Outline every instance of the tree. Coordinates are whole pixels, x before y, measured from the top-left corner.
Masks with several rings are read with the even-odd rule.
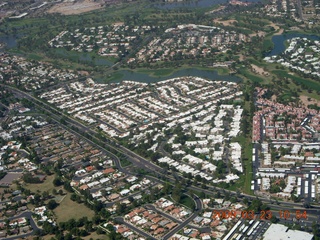
[[[319,239],[320,235],[320,224],[319,224],[314,221],[312,224],[312,231],[314,235],[315,237],[316,235],[316,239]]]
[[[54,186],[57,187],[62,185],[63,183],[60,177],[56,177],[53,181]]]
[[[257,198],[256,199],[255,198],[249,206],[249,209],[254,211],[260,213],[262,205],[263,205],[261,200]]]
[[[50,196],[48,191],[44,191],[43,193],[42,191],[42,198],[45,199],[49,198],[49,196]]]
[[[54,189],[52,189],[52,193],[53,195],[57,195],[57,191],[54,187]]]
[[[303,207],[306,208],[310,208],[311,206],[311,205],[309,201],[305,201],[303,204]]]
[[[176,184],[172,192],[172,198],[177,202],[179,202],[181,198],[182,194],[182,187],[180,183]]]
[[[48,209],[53,210],[54,209],[59,205],[55,200],[51,199],[48,203],[47,205]]]
[[[275,223],[279,222],[279,219],[275,216],[273,215],[270,220],[272,222],[270,223]]]

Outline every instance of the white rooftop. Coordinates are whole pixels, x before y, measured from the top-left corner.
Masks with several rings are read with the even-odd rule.
[[[311,240],[313,239],[313,235],[309,233],[301,231],[288,229],[289,228],[285,226],[280,224],[271,224],[267,231],[265,232],[263,240],[283,240],[288,239],[293,240],[291,239],[307,240]]]

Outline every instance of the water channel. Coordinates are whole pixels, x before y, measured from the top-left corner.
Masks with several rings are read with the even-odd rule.
[[[230,75],[219,75],[217,71],[203,70],[195,68],[188,68],[186,69],[182,69],[174,72],[168,75],[159,77],[155,76],[151,76],[145,73],[142,73],[124,70],[118,72],[119,75],[116,80],[109,81],[111,82],[118,83],[124,80],[128,80],[147,83],[151,83],[160,81],[168,79],[181,77],[185,76],[189,76],[200,77],[205,79],[214,80],[218,80],[236,82],[242,81],[239,77]]]
[[[180,77],[187,76],[192,76],[199,77],[212,80],[219,80],[237,82],[242,80],[238,77],[230,75],[219,75],[217,71],[211,70],[203,70],[195,68],[187,68],[175,71],[170,74],[163,76],[151,76],[146,73],[137,72],[125,70],[120,70],[111,75],[111,82],[118,83],[124,80],[129,80],[148,83],[160,81],[167,79]],[[285,34],[273,36],[272,40],[275,47],[266,55],[269,56],[276,55],[282,53],[286,48],[284,44],[285,41],[296,37],[307,38],[314,40],[320,40],[320,37],[315,35],[310,35],[295,33],[291,33],[289,34]],[[7,36],[0,36],[0,42],[5,44],[5,48],[13,48],[17,46],[17,42],[18,36],[9,35]],[[105,58],[95,58],[95,64],[100,65],[110,66],[113,64]],[[80,57],[80,61],[92,61],[91,57],[88,53],[83,53]],[[66,51],[61,49],[60,55],[68,54]],[[200,0],[196,2],[202,2],[204,4],[210,1],[206,0]]]

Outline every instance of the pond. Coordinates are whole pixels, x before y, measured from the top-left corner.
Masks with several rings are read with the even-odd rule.
[[[278,55],[284,52],[286,48],[285,44],[284,44],[286,40],[287,40],[298,37],[311,39],[314,40],[320,40],[320,37],[315,35],[311,35],[296,33],[292,33],[288,34],[276,35],[272,37],[272,41],[274,45],[274,48],[265,56],[271,56]]]
[[[0,37],[0,41],[1,45],[3,45],[1,49],[3,50],[7,48],[7,49],[16,47],[17,45],[17,41],[19,37],[20,37],[22,36],[14,35],[7,35],[5,36],[1,35]]]
[[[72,51],[68,51],[64,48],[54,49],[55,54],[64,58],[66,58],[72,61],[77,61],[87,63],[92,63],[94,60],[94,64],[98,66],[112,66],[113,64],[112,62],[107,60],[106,58],[100,57],[92,57],[95,55],[88,53],[83,53]]]
[[[195,68],[189,68],[185,69],[182,69],[174,72],[168,75],[159,77],[155,76],[151,76],[146,73],[140,73],[132,71],[125,70],[116,72],[114,76],[110,75],[111,81],[109,82],[117,83],[121,82],[123,80],[127,80],[147,83],[151,83],[160,81],[168,79],[186,76],[190,76],[199,77],[206,79],[213,80],[219,80],[235,82],[240,82],[241,80],[239,77],[230,75],[219,75],[217,71],[211,70],[213,71],[207,70],[202,70]],[[111,78],[116,78],[114,79]]]

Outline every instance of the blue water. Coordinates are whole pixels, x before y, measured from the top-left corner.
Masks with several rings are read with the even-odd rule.
[[[122,81],[123,80],[127,80],[140,82],[151,83],[160,81],[168,79],[186,76],[190,76],[199,77],[206,79],[213,80],[221,80],[225,81],[238,82],[242,80],[238,77],[230,75],[219,75],[217,71],[211,70],[213,71],[207,70],[202,70],[194,68],[190,68],[186,69],[182,69],[172,73],[172,74],[161,77],[156,77],[150,76],[147,74],[141,73],[137,73],[132,71],[122,70],[124,71],[119,71],[122,75],[122,77],[116,80],[110,82],[118,83]]]
[[[195,0],[197,1],[192,0],[190,1],[176,2],[170,3],[168,2],[159,4],[155,4],[152,6],[166,9],[185,8],[198,8],[196,7],[202,8],[211,7],[220,4],[224,4],[228,2],[228,0]],[[262,0],[251,0],[245,1],[243,0],[243,2],[253,2],[257,3],[258,2],[262,2]]]
[[[272,37],[272,41],[274,45],[274,47],[272,51],[267,54],[267,56],[271,56],[278,55],[284,52],[286,48],[285,44],[284,44],[286,40],[291,39],[297,37],[306,38],[314,40],[320,40],[320,36],[303,34],[295,33],[289,33],[291,34],[287,34],[277,35]]]
[[[20,36],[14,35],[8,35],[6,36],[0,36],[0,43],[5,45],[4,48],[13,48],[17,46],[17,41],[19,37]]]
[[[112,62],[107,60],[107,59],[101,57],[101,58],[98,57],[94,59],[94,64],[100,66],[112,66],[113,64]],[[93,61],[92,57],[89,54],[83,53],[78,54],[80,55],[79,60],[86,62],[91,62]]]

